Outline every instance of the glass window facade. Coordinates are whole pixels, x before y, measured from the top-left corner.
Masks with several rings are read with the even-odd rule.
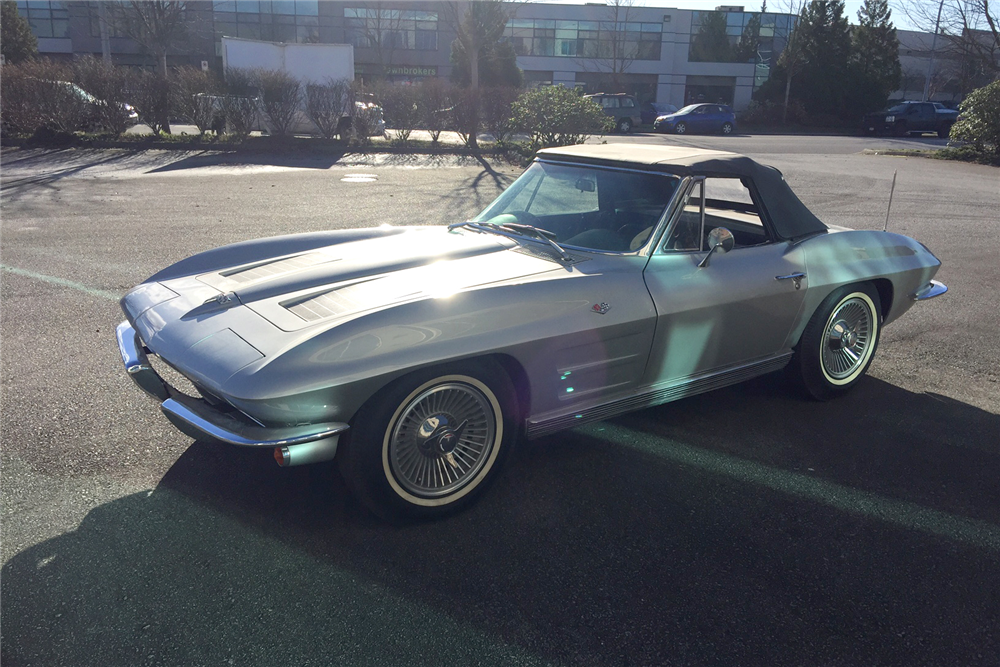
[[[344,12],[347,41],[357,47],[378,47],[405,50],[436,50],[438,46],[438,13],[426,11],[372,8],[346,7]]]
[[[99,38],[101,36],[100,21],[100,13],[98,8],[92,3],[88,5],[89,32],[90,36]],[[121,33],[110,19],[110,16],[106,15],[108,34],[109,37],[122,37]]]
[[[504,34],[518,55],[531,56],[553,56],[604,59],[615,57],[616,50],[620,59],[659,60],[662,40],[662,25],[657,23],[555,20],[539,19],[511,19]]]
[[[16,3],[19,14],[26,18],[34,35],[39,38],[69,38],[69,23],[68,12],[64,2],[34,1],[20,1]]]
[[[214,3],[214,28],[217,39],[225,36],[259,40],[283,42],[314,43],[320,41],[318,16],[319,9],[317,0],[231,0]]]
[[[753,62],[767,66],[773,65],[787,42],[788,36],[795,23],[796,17],[786,14],[747,12],[693,11],[692,20],[689,60],[693,62]]]

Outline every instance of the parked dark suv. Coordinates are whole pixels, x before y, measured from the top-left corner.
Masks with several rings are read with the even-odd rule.
[[[633,96],[625,94],[617,94],[598,93],[585,96],[601,106],[606,114],[614,118],[617,130],[622,133],[629,133],[642,122],[639,104]]]
[[[868,134],[889,134],[897,136],[905,136],[913,132],[923,133],[934,132],[941,138],[948,137],[952,126],[957,119],[959,113],[938,103],[930,102],[904,101],[885,110],[865,115],[863,122],[863,133]]]

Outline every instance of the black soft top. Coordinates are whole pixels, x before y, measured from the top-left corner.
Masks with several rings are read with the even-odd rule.
[[[665,172],[682,176],[696,176],[735,177],[748,180],[752,182],[775,232],[783,239],[793,240],[824,232],[828,229],[796,196],[777,169],[759,163],[745,156],[733,153],[685,147],[673,147],[627,144],[602,144],[543,149],[536,156],[543,160],[597,164],[620,167],[625,166]]]

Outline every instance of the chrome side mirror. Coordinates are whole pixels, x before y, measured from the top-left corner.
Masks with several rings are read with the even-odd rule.
[[[733,249],[735,242],[733,234],[727,229],[723,227],[712,228],[708,235],[709,252],[699,264],[698,267],[703,268],[708,266],[710,258],[714,252],[718,251],[723,254]]]

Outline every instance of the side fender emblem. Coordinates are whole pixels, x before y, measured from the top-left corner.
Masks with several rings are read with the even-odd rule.
[[[592,312],[599,314],[606,314],[611,308],[609,304],[602,302],[603,303],[594,304],[592,307]]]

